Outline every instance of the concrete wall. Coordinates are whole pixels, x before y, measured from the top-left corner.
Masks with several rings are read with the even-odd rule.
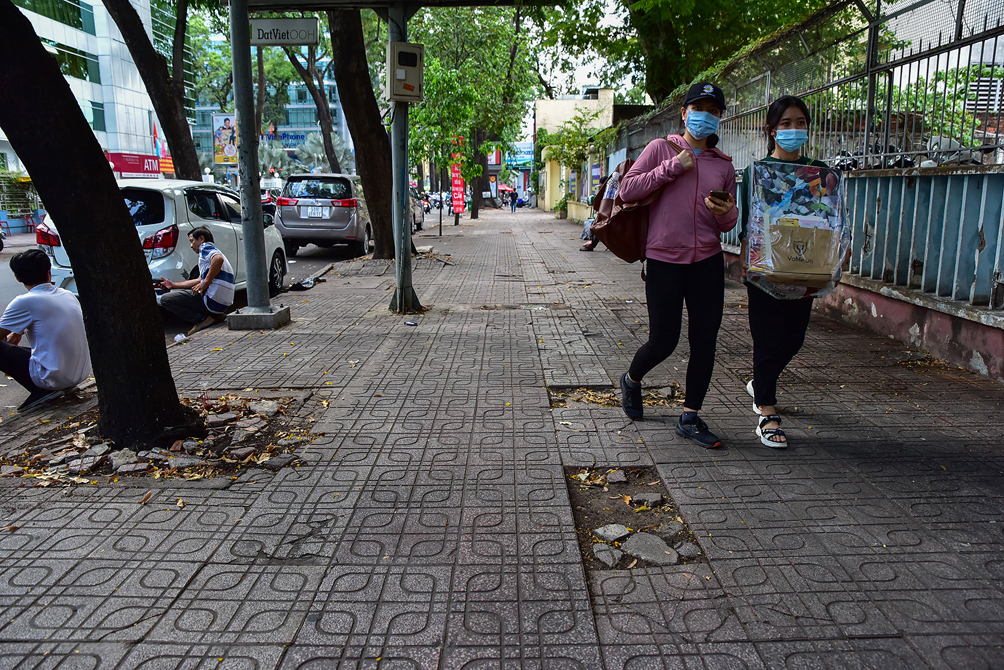
[[[1000,311],[968,307],[972,313],[958,314],[958,302],[942,300],[920,292],[897,289],[879,281],[847,275],[832,294],[815,301],[814,309],[828,316],[896,340],[923,351],[944,362],[976,372],[1004,384],[1004,330],[999,322],[1004,318]],[[737,282],[740,277],[739,256],[726,252],[726,275]]]

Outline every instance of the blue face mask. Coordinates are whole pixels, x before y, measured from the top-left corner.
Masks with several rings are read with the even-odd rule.
[[[795,153],[808,139],[808,131],[803,129],[791,129],[789,130],[778,130],[776,133],[776,142],[784,151]]]
[[[718,117],[708,112],[691,110],[687,112],[685,123],[686,128],[695,139],[702,140],[717,132],[720,121]]]

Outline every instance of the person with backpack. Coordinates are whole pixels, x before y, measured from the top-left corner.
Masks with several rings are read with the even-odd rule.
[[[776,411],[776,385],[781,373],[803,345],[812,309],[813,297],[795,293],[790,300],[776,299],[750,281],[745,281],[749,300],[748,316],[753,343],[753,377],[745,388],[752,398],[757,419],[756,432],[764,446],[781,449],[788,447],[787,438],[780,427],[781,418]],[[769,105],[763,130],[768,143],[768,155],[761,161],[792,163],[812,167],[826,168],[827,164],[801,155],[801,149],[808,139],[808,130],[811,119],[807,106],[799,97],[783,96]],[[740,237],[742,241],[741,261],[745,280],[752,179],[752,170],[750,165],[744,170],[742,184],[743,190]]]
[[[684,411],[675,429],[677,434],[709,449],[723,444],[698,415],[708,390],[715,362],[716,342],[724,310],[724,259],[719,235],[732,229],[739,218],[735,205],[736,180],[731,158],[716,148],[719,120],[726,107],[724,93],[713,83],[701,82],[690,87],[680,110],[685,132],[652,141],[620,182],[620,199],[633,202],[657,194],[649,209],[649,224],[645,255],[648,262],[646,289],[650,327],[648,341],[637,350],[628,372],[621,376],[622,406],[629,419],[643,419],[642,377],[672,354],[680,339],[684,302],[687,308],[690,357],[687,369]]]

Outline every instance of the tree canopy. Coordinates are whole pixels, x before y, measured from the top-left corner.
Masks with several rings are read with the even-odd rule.
[[[717,62],[727,58],[751,41],[767,35],[782,27],[803,19],[826,4],[826,0],[812,0],[793,4],[772,2],[768,0],[709,0],[699,3],[689,0],[570,0],[564,4],[536,9],[533,15],[541,29],[541,43],[543,47],[558,46],[574,56],[592,60],[596,68],[595,75],[600,84],[634,91],[621,101],[637,102],[642,88],[657,102],[664,100],[677,87],[692,80],[700,73]]]

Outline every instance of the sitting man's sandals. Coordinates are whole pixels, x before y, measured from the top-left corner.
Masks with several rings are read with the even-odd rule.
[[[762,444],[769,447],[777,449],[782,449],[788,446],[784,432],[780,429],[781,417],[776,414],[769,415],[761,417],[756,428],[756,433],[760,438]],[[763,426],[772,422],[776,422],[778,428],[766,428]]]

